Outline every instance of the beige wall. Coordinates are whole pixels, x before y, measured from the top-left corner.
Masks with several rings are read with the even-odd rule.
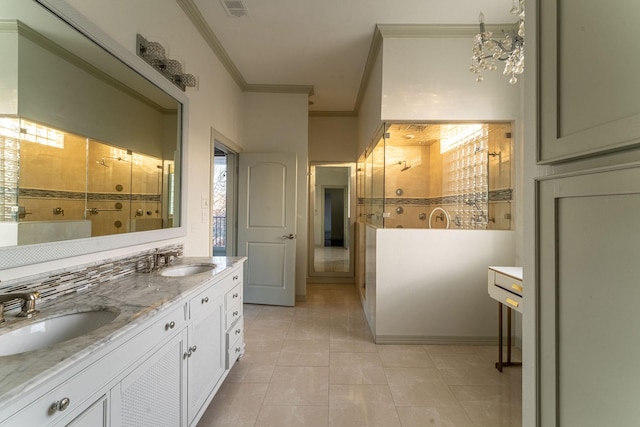
[[[315,117],[309,117],[309,162],[323,161],[340,162],[355,162],[358,155],[357,149],[358,133],[358,121],[357,117]]]
[[[243,127],[245,151],[255,153],[270,153],[287,152],[296,154],[298,163],[297,186],[296,227],[296,297],[303,298],[306,294],[307,236],[308,212],[308,140],[309,136],[308,127],[308,98],[306,94],[290,94],[246,93],[244,96],[245,102]]]

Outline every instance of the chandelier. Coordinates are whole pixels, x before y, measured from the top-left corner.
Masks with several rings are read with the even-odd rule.
[[[509,83],[514,85],[517,81],[516,75],[522,74],[524,70],[524,45],[525,23],[525,13],[524,0],[514,0],[510,12],[518,18],[517,29],[503,31],[503,40],[494,39],[492,31],[486,31],[483,12],[479,13],[480,32],[474,37],[473,53],[470,70],[477,74],[476,81],[483,82],[482,70],[487,70],[492,71],[497,69],[496,60],[505,62],[505,66],[503,72],[504,76],[510,76]]]

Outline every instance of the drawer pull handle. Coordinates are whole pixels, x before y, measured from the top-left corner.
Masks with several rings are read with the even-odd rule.
[[[234,282],[236,279],[237,281],[239,277],[240,276],[237,275],[233,276],[233,278]]]
[[[519,292],[522,292],[523,291],[523,287],[517,284],[512,284],[511,288]]]
[[[518,307],[519,305],[519,303],[518,302],[513,300],[510,298],[506,298],[505,302],[515,307]]]
[[[238,316],[239,312],[238,311],[234,311],[232,315],[234,317]]]
[[[184,353],[183,358],[183,359],[187,359],[187,358],[191,357],[192,353],[192,351],[190,347],[187,352]]]
[[[236,331],[235,329],[235,334],[237,335],[241,333],[241,329],[237,329]]]
[[[209,299],[208,297],[203,297],[201,303],[203,304],[208,303]]]
[[[241,349],[238,347],[236,348],[235,349],[235,353],[240,353]]]
[[[65,397],[59,401],[52,403],[49,409],[49,413],[52,414],[58,411],[63,411],[65,410],[69,407],[70,403],[70,399],[67,397]]]
[[[191,348],[192,353],[195,353],[197,349],[197,346],[195,345],[192,347]]]
[[[234,298],[238,298],[239,294],[238,293],[234,293],[232,297],[232,298],[236,299]]]
[[[175,322],[173,321],[170,322],[165,325],[165,330],[173,329],[175,326]]]

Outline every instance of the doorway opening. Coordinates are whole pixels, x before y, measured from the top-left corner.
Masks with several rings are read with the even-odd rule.
[[[237,154],[219,142],[214,140],[214,154],[212,164],[212,207],[211,211],[212,217],[212,256],[234,256],[236,252],[236,206]]]
[[[323,225],[324,233],[324,247],[345,247],[345,188],[329,188],[323,187],[324,210]]]

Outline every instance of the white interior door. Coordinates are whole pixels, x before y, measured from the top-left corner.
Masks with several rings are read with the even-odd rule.
[[[292,153],[250,153],[240,154],[239,171],[238,234],[238,255],[247,256],[248,260],[245,265],[244,302],[249,303],[291,306],[295,305],[296,196],[297,156]]]

